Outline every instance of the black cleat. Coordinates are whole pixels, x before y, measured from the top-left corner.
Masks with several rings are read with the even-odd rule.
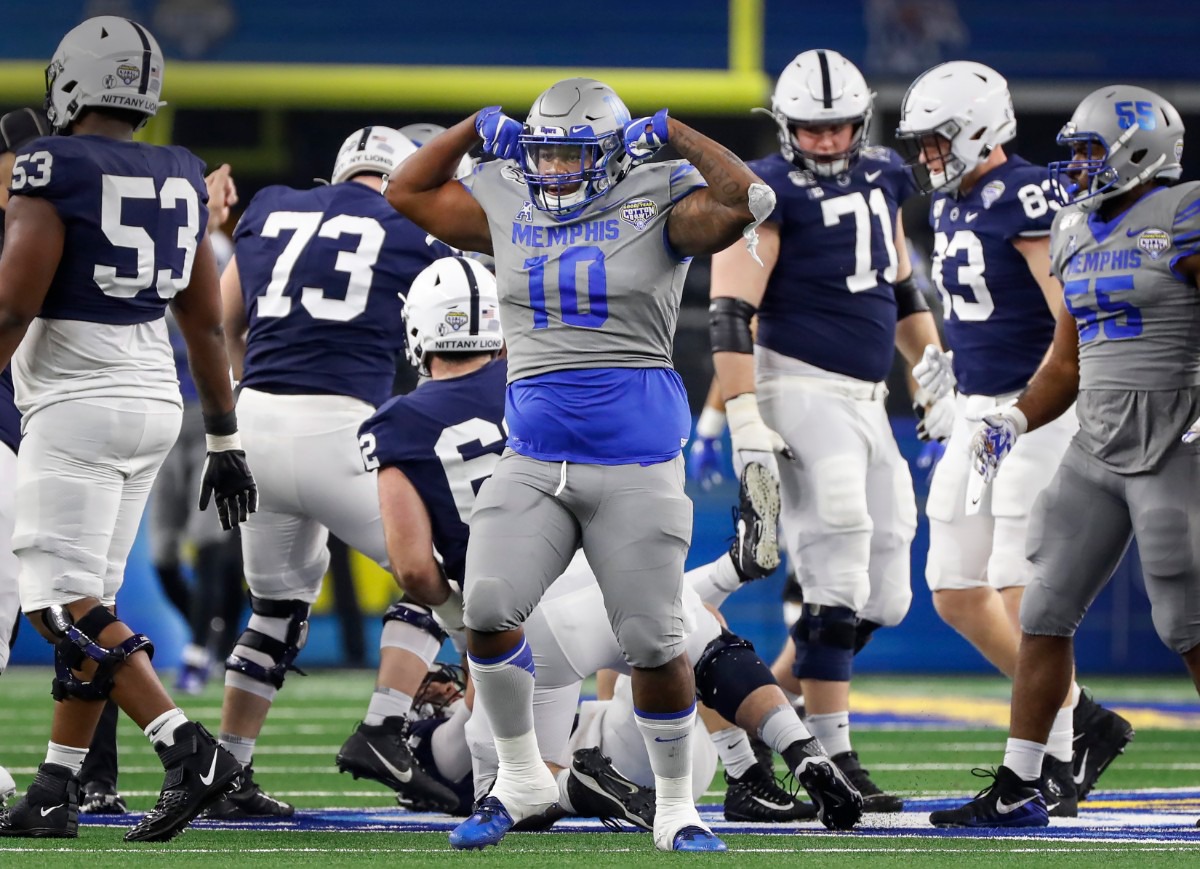
[[[115,785],[102,781],[92,781],[83,785],[83,796],[80,802],[79,811],[84,814],[100,814],[109,815],[124,814],[128,812],[127,804],[119,794]]]
[[[294,814],[294,806],[269,795],[254,781],[252,765],[243,768],[239,786],[209,807],[204,814],[204,818],[218,820],[236,820],[282,818],[291,818]]]
[[[884,792],[872,780],[867,769],[862,766],[855,751],[847,751],[832,757],[833,761],[846,776],[863,797],[863,813],[894,813],[903,811],[903,799]]]
[[[575,751],[567,783],[567,794],[577,816],[626,821],[645,830],[653,831],[655,812],[655,790],[631,782],[619,773],[596,746]]]
[[[236,758],[221,746],[200,723],[189,721],[174,730],[173,745],[156,744],[155,749],[165,767],[164,783],[156,805],[124,837],[126,841],[167,841],[173,838],[206,809],[238,785],[243,770]]]
[[[742,777],[733,779],[726,770],[724,774],[727,787],[724,802],[724,816],[726,820],[765,823],[816,820],[817,813],[813,805],[801,802],[781,788],[773,776],[766,773],[761,766],[756,764],[748,769]]]
[[[977,768],[972,771],[974,776],[993,779],[992,783],[977,794],[975,798],[959,808],[932,812],[929,819],[931,824],[938,827],[972,828],[1041,827],[1049,824],[1046,804],[1036,782],[1023,781],[1007,767],[1002,766],[994,772]]]
[[[757,764],[768,777],[775,778],[774,756],[774,752],[770,746],[758,737],[752,734],[748,734],[751,749],[754,753]]]
[[[0,836],[42,838],[78,838],[79,780],[69,769],[60,765],[42,762],[27,792],[11,807],[0,810]]]
[[[368,725],[361,723],[343,745],[335,759],[340,772],[350,772],[355,779],[365,778],[379,782],[396,791],[398,804],[415,811],[432,811],[452,813],[458,809],[460,800],[456,794],[434,778],[416,762],[407,741],[409,723],[402,716],[386,717],[381,725]]]
[[[818,819],[830,830],[849,830],[859,821],[864,811],[864,799],[852,780],[836,762],[821,751],[819,743],[814,737],[800,744],[805,756],[794,769],[793,774],[811,797]]]
[[[1078,817],[1078,802],[1071,763],[1059,760],[1047,753],[1043,759],[1041,789],[1049,816],[1054,817]]]
[[[1088,689],[1081,687],[1081,694],[1073,716],[1073,779],[1079,800],[1085,800],[1095,786],[1097,780],[1116,757],[1124,752],[1125,748],[1135,735],[1133,728],[1126,719],[1096,703]]]
[[[729,554],[743,582],[762,578],[773,572],[780,564],[778,533],[778,520],[781,506],[779,482],[763,464],[750,461],[743,470],[739,490],[739,507],[735,515],[735,535]]]

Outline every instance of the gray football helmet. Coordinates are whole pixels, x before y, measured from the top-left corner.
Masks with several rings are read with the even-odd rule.
[[[1083,100],[1057,136],[1057,142],[1072,149],[1072,159],[1051,163],[1049,169],[1052,179],[1064,175],[1077,182],[1068,199],[1086,211],[1093,211],[1106,199],[1120,195],[1138,185],[1155,178],[1178,180],[1181,176],[1184,128],[1180,115],[1170,102],[1148,89],[1131,85],[1111,85],[1096,90]]]
[[[631,119],[628,109],[613,89],[595,79],[573,78],[558,82],[540,95],[533,105],[519,140],[523,170],[534,206],[565,219],[579,213],[586,205],[606,193],[627,174],[632,165],[623,145],[624,129]],[[561,166],[567,171],[546,171]]]
[[[115,16],[98,16],[82,22],[63,37],[46,70],[46,114],[54,131],[61,132],[88,107],[130,110],[142,115],[140,126],[166,104],[160,101],[164,64],[163,55],[154,37],[138,23]]]
[[[434,137],[445,132],[447,128],[438,124],[417,122],[400,127],[398,131],[407,137],[418,148],[423,146]],[[463,155],[453,177],[460,180],[469,176],[473,173],[479,161],[468,155]]]

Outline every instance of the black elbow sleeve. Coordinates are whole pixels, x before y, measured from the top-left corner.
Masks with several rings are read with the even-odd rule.
[[[750,329],[750,322],[756,312],[756,308],[744,300],[731,297],[719,297],[711,301],[709,308],[709,319],[710,339],[713,352],[753,353],[753,342]]]
[[[930,307],[926,299],[917,286],[912,274],[894,284],[894,291],[897,307],[897,319],[901,320],[913,314],[930,311]]]

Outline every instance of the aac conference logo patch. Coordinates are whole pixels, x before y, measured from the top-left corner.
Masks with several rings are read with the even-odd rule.
[[[1152,227],[1146,229],[1140,234],[1137,244],[1140,249],[1148,254],[1152,260],[1156,260],[1167,250],[1171,247],[1172,241],[1170,234],[1161,229]]]
[[[646,198],[641,198],[627,201],[622,207],[620,213],[621,219],[630,224],[640,231],[645,229],[650,222],[659,212],[658,206],[653,200]]]

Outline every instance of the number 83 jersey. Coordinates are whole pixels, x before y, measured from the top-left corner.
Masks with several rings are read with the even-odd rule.
[[[944,326],[948,345],[955,353],[954,365],[960,393],[997,396],[1024,388],[1053,340],[1054,322],[1044,295],[1022,254],[1013,245],[1015,238],[1045,238],[1060,204],[1051,194],[1048,171],[1011,154],[1006,161],[982,176],[968,192],[959,196],[936,192],[931,202],[930,222],[935,233],[931,276],[942,297]]]
[[[20,149],[14,161],[12,195],[44,199],[55,208],[65,227],[61,259],[38,316],[13,360],[18,404],[25,415],[64,398],[129,397],[158,398],[180,404],[173,358],[163,317],[167,302],[190,283],[195,254],[207,226],[207,193],[201,160],[182,147],[152,145],[97,136],[81,135],[37,139]]]

